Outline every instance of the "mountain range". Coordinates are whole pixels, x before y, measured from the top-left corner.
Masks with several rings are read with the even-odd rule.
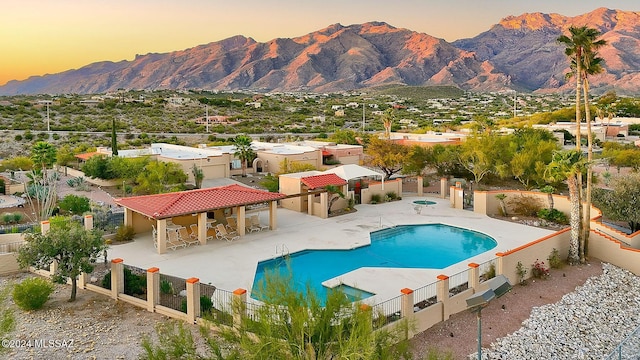
[[[604,72],[589,79],[594,93],[614,90],[620,94],[636,94],[640,87],[640,13],[600,8],[589,13],[573,17],[556,14],[531,13],[506,17],[486,31],[472,38],[449,42],[426,34],[395,27],[383,22],[374,22],[345,26],[338,24],[295,38],[279,38],[266,42],[259,42],[241,35],[179,51],[138,55],[131,61],[92,63],[81,68],[50,75],[36,76],[20,81],[11,81],[0,87],[0,95],[44,93],[102,93],[121,89],[185,89],[330,92],[363,88],[387,84],[424,85],[453,85],[469,91],[497,91],[509,89],[530,92],[570,92],[575,84],[564,76],[570,68],[562,46],[555,40],[572,25],[597,28],[608,43],[599,53],[605,61]]]

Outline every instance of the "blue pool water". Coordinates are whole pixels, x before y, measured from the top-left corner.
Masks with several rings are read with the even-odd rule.
[[[403,225],[370,233],[371,244],[351,250],[306,250],[290,254],[288,257],[295,288],[299,291],[305,291],[307,284],[318,294],[321,300],[325,298],[327,289],[322,286],[323,282],[362,267],[417,268],[428,268],[441,269],[496,247],[498,243],[488,235],[469,230],[441,224],[427,224],[425,225]],[[278,272],[283,275],[288,275],[287,262],[283,257],[258,262],[252,290],[252,298],[256,296],[266,272]]]
[[[419,205],[433,205],[438,204],[434,201],[424,200],[416,200],[412,203]]]

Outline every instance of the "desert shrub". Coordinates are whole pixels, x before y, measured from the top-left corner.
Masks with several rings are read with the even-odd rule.
[[[525,195],[516,195],[506,200],[509,206],[515,214],[526,216],[536,216],[538,212],[542,207],[541,200],[535,196]]]
[[[382,200],[382,198],[380,194],[372,194],[371,197],[370,203],[373,204],[377,204],[381,202]]]
[[[171,282],[166,280],[162,280],[160,284],[160,289],[161,293],[166,294],[173,294],[174,291]]]
[[[14,223],[18,223],[22,220],[23,216],[23,214],[19,212],[17,212],[12,214],[12,219]]]
[[[566,214],[556,209],[551,209],[543,208],[538,211],[537,216],[542,219],[560,224],[568,224],[568,220]]]
[[[134,228],[131,226],[127,226],[123,225],[119,227],[118,228],[118,229],[115,236],[115,240],[119,242],[131,241],[134,238],[135,232]]]
[[[386,202],[391,201],[393,201],[397,199],[398,197],[396,193],[392,191],[385,193],[385,200]]]
[[[2,221],[6,224],[11,224],[13,220],[13,217],[11,213],[4,213],[2,216]]]
[[[539,279],[545,278],[549,276],[550,275],[549,270],[550,269],[545,266],[545,263],[540,261],[537,258],[536,260],[532,266],[531,273],[534,278]]]
[[[54,285],[49,281],[39,277],[27,278],[19,284],[15,285],[13,291],[13,299],[17,306],[24,310],[34,310],[42,308],[43,306],[49,298],[54,289]]]
[[[483,274],[484,279],[487,280],[495,277],[496,275],[495,263],[491,263],[489,267],[487,269]]]
[[[145,275],[137,275],[133,273],[130,269],[124,267],[124,293],[131,296],[144,294],[146,291],[147,280]],[[105,274],[102,280],[102,287],[106,289],[111,289],[111,270]]]
[[[516,273],[518,277],[520,285],[526,285],[526,275],[528,271],[527,270],[522,263],[519,260],[516,266]]]
[[[69,194],[64,197],[59,203],[60,209],[73,214],[82,214],[85,212],[90,211],[90,205],[89,198],[84,196],[80,196]]]
[[[563,267],[565,263],[560,256],[559,252],[557,249],[553,248],[548,258],[550,268],[558,269],[559,268]]]
[[[200,310],[201,314],[204,314],[210,312],[213,307],[213,305],[212,300],[208,297],[204,295],[200,295]],[[187,300],[188,299],[184,298],[181,303],[181,311],[185,313],[187,312]]]

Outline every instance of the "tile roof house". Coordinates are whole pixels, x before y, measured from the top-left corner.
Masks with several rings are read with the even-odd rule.
[[[233,184],[226,186],[152,195],[137,196],[115,199],[116,203],[125,208],[125,225],[133,227],[136,233],[150,231],[157,228],[157,237],[156,242],[158,253],[164,253],[166,249],[166,233],[167,225],[175,224],[186,227],[197,222],[198,229],[198,238],[201,244],[206,244],[207,238],[207,223],[218,221],[223,222],[227,215],[235,214],[238,225],[238,233],[241,237],[245,231],[245,216],[247,207],[262,205],[266,203],[269,213],[269,223],[270,229],[276,229],[276,215],[277,201],[287,196],[281,193],[274,193]],[[213,219],[207,216],[212,213]]]

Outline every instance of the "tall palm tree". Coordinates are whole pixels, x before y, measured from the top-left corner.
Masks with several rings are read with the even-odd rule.
[[[253,159],[256,155],[253,149],[251,148],[252,138],[246,135],[237,135],[232,141],[236,149],[234,155],[240,159],[242,163],[242,176],[246,176],[246,170],[248,161]]]
[[[385,131],[385,139],[390,139],[390,134],[392,125],[394,118],[394,112],[393,108],[388,108],[384,113],[382,117],[383,124]]]
[[[588,155],[589,161],[592,156],[592,142],[590,126],[590,111],[588,97],[588,73],[594,74],[602,70],[601,64],[602,60],[596,56],[598,48],[606,44],[605,40],[597,40],[601,33],[596,29],[585,26],[576,27],[572,26],[568,28],[570,36],[562,35],[556,41],[566,46],[565,53],[570,61],[572,71],[567,76],[575,75],[576,79],[576,135],[577,149],[581,154],[581,140],[580,133],[581,121],[580,102],[581,90],[584,90],[584,99],[588,138]],[[581,234],[580,259],[583,263],[585,259],[585,248],[586,236],[588,236],[590,211],[591,172],[588,168],[587,175],[587,201],[584,220],[576,225],[585,229],[584,233]],[[581,203],[580,191],[582,187],[581,173],[577,173],[578,204]],[[583,82],[587,85],[583,87]],[[577,233],[581,233],[580,228]],[[582,209],[579,206],[578,211]]]
[[[580,259],[584,264],[588,251],[588,245],[590,229],[590,216],[592,184],[593,171],[591,166],[593,159],[593,145],[591,129],[591,119],[589,93],[589,83],[588,76],[600,73],[604,70],[602,66],[604,60],[597,56],[597,50],[607,43],[603,40],[599,40],[591,43],[589,47],[585,48],[583,69],[582,75],[583,79],[583,92],[588,139],[587,163],[585,205],[582,230],[583,232]]]
[[[570,209],[570,216],[571,236],[568,257],[569,264],[576,264],[580,262],[580,223],[581,219],[580,214],[580,207],[578,181],[577,181],[581,174],[585,164],[581,151],[577,150],[571,150],[569,151],[558,151],[554,153],[551,163],[549,163],[545,171],[545,177],[551,181],[559,181],[566,180],[569,189]]]

